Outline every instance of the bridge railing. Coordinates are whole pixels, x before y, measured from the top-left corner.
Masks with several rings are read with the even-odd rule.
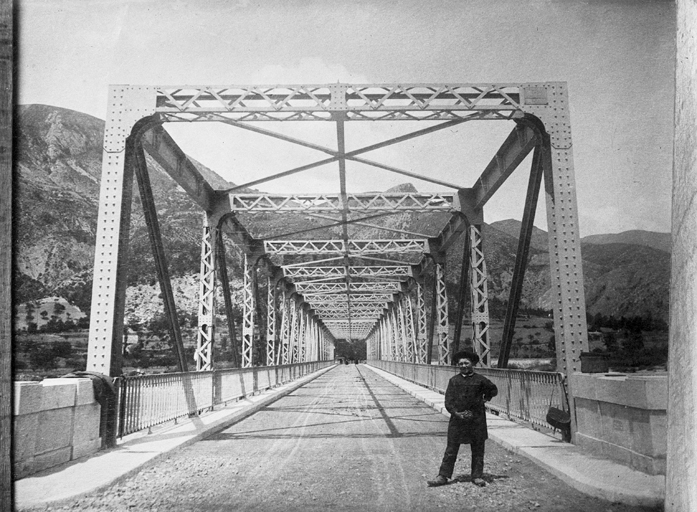
[[[332,360],[275,366],[217,370],[197,372],[134,376],[125,376],[117,379],[118,399],[117,407],[118,412],[117,435],[121,437],[171,421],[200,414],[219,405],[289,382],[334,364]]]
[[[475,371],[491,380],[498,388],[499,394],[486,404],[487,408],[512,418],[520,419],[533,425],[549,429],[553,427],[545,420],[550,405],[568,412],[568,403],[566,397],[565,379],[563,373],[509,369],[487,368],[476,368]],[[370,360],[369,364],[410,381],[440,392],[445,393],[449,379],[458,372],[457,367],[416,364],[392,361]]]

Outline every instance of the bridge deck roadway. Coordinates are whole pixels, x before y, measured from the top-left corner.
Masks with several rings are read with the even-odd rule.
[[[113,449],[54,471],[20,480],[16,487],[17,509],[124,510],[157,510],[326,511],[427,511],[439,509],[490,511],[514,510],[563,511],[620,511],[661,509],[639,506],[660,504],[660,495],[642,500],[624,498],[625,504],[601,500],[592,488],[593,473],[598,471],[601,479],[608,479],[603,461],[576,458],[548,436],[532,440],[530,430],[491,416],[485,466],[486,487],[480,488],[469,483],[469,447],[463,446],[455,471],[456,481],[443,487],[429,488],[425,482],[436,475],[445,444],[447,417],[439,411],[442,396],[365,365],[339,365],[241,405],[204,416],[192,423],[133,438]],[[553,475],[555,460],[573,464],[577,472],[588,469],[582,493]],[[631,485],[652,486],[656,480],[630,481],[642,475],[628,475],[614,468],[631,498]],[[548,463],[535,464],[521,443],[529,450],[547,451]]]

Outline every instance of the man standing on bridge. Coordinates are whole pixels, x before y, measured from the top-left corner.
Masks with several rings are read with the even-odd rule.
[[[445,406],[450,414],[447,438],[447,445],[437,478],[427,482],[429,486],[438,486],[446,484],[452,476],[459,449],[461,444],[471,444],[471,481],[476,485],[482,487],[486,485],[483,476],[485,441],[488,437],[484,403],[498,394],[497,386],[485,377],[474,372],[473,366],[479,362],[479,358],[474,352],[465,351],[455,354],[454,359],[461,372],[449,380],[445,395]]]

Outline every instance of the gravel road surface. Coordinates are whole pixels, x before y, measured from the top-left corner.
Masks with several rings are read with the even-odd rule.
[[[574,490],[533,463],[488,441],[485,462],[486,487],[476,487],[469,480],[469,446],[462,447],[452,483],[438,488],[428,488],[425,481],[436,476],[446,442],[447,418],[360,365],[340,365],[250,417],[202,441],[173,453],[102,492],[85,496],[68,505],[31,510],[168,511],[356,511],[422,511],[443,510],[474,511],[547,511],[620,512],[648,510],[599,500]]]

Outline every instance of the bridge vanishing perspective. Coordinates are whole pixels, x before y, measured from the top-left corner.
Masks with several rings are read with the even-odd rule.
[[[482,230],[484,206],[528,155],[532,156],[518,249],[505,320],[498,367],[507,366],[526,267],[537,202],[544,181],[548,231],[557,368],[568,375],[580,369],[580,355],[588,346],[568,99],[565,82],[509,84],[345,84],[266,86],[111,86],[105,132],[87,370],[114,376],[120,376],[131,200],[135,176],[152,245],[165,308],[181,371],[187,371],[182,339],[146,163],[147,152],[204,211],[202,238],[196,367],[200,372],[214,369],[216,290],[221,287],[228,325],[232,333],[232,302],[226,258],[226,242],[234,243],[243,254],[243,312],[241,368],[333,360],[335,340],[366,340],[369,359],[410,363],[447,365],[459,345],[466,304],[469,298],[473,345],[484,366],[491,366],[486,260]],[[313,162],[221,190],[211,185],[164,128],[167,123],[212,123],[219,123],[317,151],[326,156]],[[471,186],[453,183],[364,157],[368,153],[472,121],[512,121],[513,129]],[[347,163],[357,163],[444,187],[451,192],[350,192],[347,183]],[[250,188],[330,164],[338,169],[338,190],[330,193],[260,193]],[[420,122],[425,128],[347,151],[345,126],[363,121]],[[336,138],[336,150],[262,127],[265,122],[288,123],[322,121]],[[464,240],[452,339],[445,275],[446,254],[460,235]],[[384,218],[403,213],[417,214],[426,228],[417,232],[383,223]],[[366,239],[355,237],[356,229],[380,235]],[[260,314],[259,302],[265,303],[265,319]]]

